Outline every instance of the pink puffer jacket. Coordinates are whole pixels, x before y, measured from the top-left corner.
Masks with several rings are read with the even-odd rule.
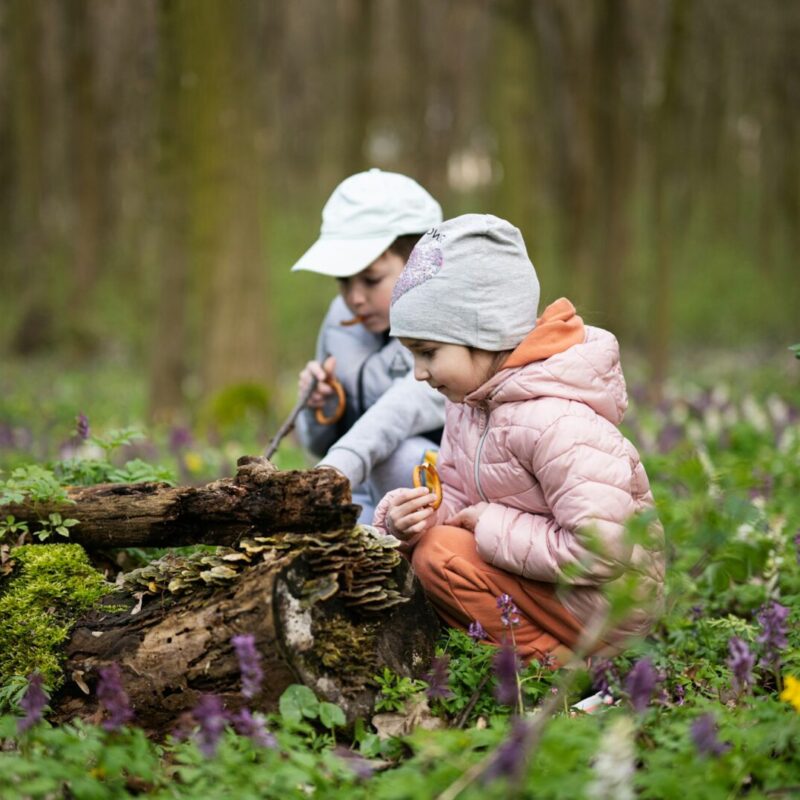
[[[657,520],[650,525],[647,544],[630,544],[624,525],[631,516],[654,507],[647,476],[636,449],[617,429],[628,404],[616,338],[609,332],[580,324],[581,341],[544,359],[501,370],[459,404],[447,403],[445,433],[437,465],[445,497],[435,520],[440,524],[465,507],[488,501],[474,531],[479,555],[492,565],[537,581],[560,584],[561,600],[577,618],[586,624],[598,609],[607,607],[601,587],[631,571],[638,573],[641,596],[638,606],[610,637],[646,634],[663,603],[664,558],[663,532]],[[383,499],[376,510],[375,524],[383,528],[392,492]]]

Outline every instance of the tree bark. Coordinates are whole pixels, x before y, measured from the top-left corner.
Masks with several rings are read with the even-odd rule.
[[[31,503],[4,506],[4,512],[29,523],[33,531],[37,522],[54,512],[79,520],[79,524],[70,529],[70,540],[88,549],[143,547],[173,547],[197,544],[233,545],[246,534],[268,534],[276,532],[321,532],[354,526],[361,507],[351,503],[349,480],[335,470],[322,468],[308,471],[278,471],[266,458],[242,457],[235,478],[219,480],[202,487],[171,487],[164,483],[106,484],[69,490],[68,495],[75,504]]]
[[[205,692],[219,695],[231,713],[246,705],[252,710],[275,711],[282,692],[292,683],[305,683],[320,697],[343,706],[349,721],[371,712],[377,690],[373,678],[385,665],[402,675],[418,674],[430,665],[440,626],[408,567],[392,544],[352,528],[321,536],[286,535],[244,542],[239,550],[227,553],[229,568],[210,567],[215,576],[207,587],[203,578],[184,588],[191,565],[189,558],[170,567],[169,557],[127,576],[122,597],[126,609],[107,614],[97,610],[77,623],[66,650],[65,685],[52,699],[53,721],[59,723],[78,717],[98,720],[102,717],[93,688],[99,668],[117,662],[139,726],[158,738],[175,730]],[[262,692],[247,702],[241,695],[239,667],[230,639],[237,634],[253,634],[265,675]],[[193,557],[195,568],[208,569],[209,558],[200,552]],[[120,594],[109,599],[119,607]]]

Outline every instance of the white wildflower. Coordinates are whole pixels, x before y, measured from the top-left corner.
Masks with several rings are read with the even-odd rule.
[[[777,426],[783,426],[789,423],[789,406],[778,396],[771,393],[766,402],[768,411],[772,419]]]
[[[592,766],[593,777],[586,790],[586,797],[592,800],[633,800],[635,796],[632,781],[635,770],[635,754],[633,738],[634,724],[630,717],[620,716],[610,724],[601,742]]]
[[[770,421],[764,410],[758,403],[752,395],[747,395],[742,402],[741,408],[744,419],[754,427],[759,433],[764,433],[770,428]]]

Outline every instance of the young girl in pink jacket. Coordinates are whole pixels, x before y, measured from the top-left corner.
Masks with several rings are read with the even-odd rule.
[[[496,598],[509,594],[520,613],[514,633],[520,656],[565,663],[589,622],[604,614],[607,603],[603,588],[635,571],[641,600],[625,621],[607,632],[595,650],[618,647],[627,636],[646,634],[659,610],[663,592],[663,536],[659,523],[652,523],[647,546],[632,543],[625,524],[632,516],[653,508],[653,498],[637,450],[617,429],[628,403],[617,341],[608,331],[584,325],[571,303],[562,297],[537,317],[540,285],[518,229],[495,216],[469,214],[447,221],[427,233],[417,244],[393,291],[390,330],[413,354],[416,380],[425,381],[446,397],[446,426],[437,466],[444,496],[438,510],[433,508],[434,495],[426,488],[394,490],[381,499],[373,522],[400,539],[429,598],[447,624],[464,629],[478,621],[491,642],[499,643],[507,633]]]

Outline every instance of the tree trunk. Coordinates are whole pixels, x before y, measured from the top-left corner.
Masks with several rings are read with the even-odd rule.
[[[230,386],[249,383],[268,384],[272,376],[269,354],[269,295],[261,229],[267,174],[259,147],[252,100],[254,44],[250,31],[253,4],[233,4],[230,8],[213,0],[184,1],[179,4],[181,43],[185,73],[193,78],[183,97],[191,121],[186,150],[190,174],[192,259],[202,298],[201,357],[205,391],[210,398]]]
[[[152,199],[160,214],[161,223],[158,228],[160,267],[159,278],[160,286],[151,352],[149,413],[152,421],[176,423],[184,409],[183,383],[187,373],[188,340],[187,331],[187,310],[190,287],[187,252],[188,242],[187,204],[189,196],[185,161],[183,155],[190,125],[181,83],[183,73],[181,48],[178,27],[181,22],[178,6],[168,0],[161,0],[158,6],[159,55],[158,70],[158,144],[156,156],[158,196]]]
[[[73,234],[74,254],[70,273],[72,280],[69,303],[72,330],[80,347],[90,342],[91,335],[86,325],[101,264],[102,215],[104,206],[103,175],[105,171],[102,164],[100,134],[101,129],[95,94],[95,45],[91,10],[86,0],[73,0],[64,16],[68,63],[66,75],[67,89],[71,96],[69,119],[69,127],[72,174],[71,179],[75,220]]]
[[[373,678],[385,665],[401,675],[418,674],[430,665],[440,626],[410,570],[393,545],[358,527],[323,535],[281,535],[242,542],[241,549],[215,556],[199,553],[181,561],[168,557],[126,575],[122,599],[128,608],[107,615],[97,610],[77,623],[66,649],[65,686],[51,701],[55,723],[75,718],[100,718],[93,686],[99,668],[117,662],[138,723],[153,736],[164,736],[179,726],[181,716],[195,707],[202,693],[218,694],[232,713],[246,703],[251,710],[274,711],[281,693],[292,683],[304,683],[319,696],[342,706],[349,720],[370,713],[377,693]],[[230,639],[237,634],[252,634],[262,659],[265,678],[262,692],[248,703],[241,695],[239,669]],[[119,607],[120,595],[109,598]]]
[[[264,458],[242,457],[235,478],[216,481],[203,487],[171,487],[164,483],[103,484],[86,488],[72,488],[67,492],[74,504],[32,503],[5,506],[3,511],[35,528],[37,521],[54,512],[80,520],[78,525],[70,528],[70,541],[89,549],[143,547],[172,547],[199,544],[233,545],[246,535],[282,532],[321,532],[354,526],[361,507],[352,504],[348,479],[335,470],[322,468],[309,471],[278,471]]]
[[[663,96],[655,112],[653,150],[655,162],[651,184],[652,198],[652,226],[654,246],[655,281],[651,307],[651,333],[648,349],[650,370],[648,391],[652,402],[660,402],[664,385],[669,371],[671,328],[673,305],[673,253],[670,239],[674,234],[674,186],[680,158],[679,150],[682,100],[680,81],[680,71],[683,64],[690,6],[685,0],[674,0],[671,6],[668,32],[663,65]]]

